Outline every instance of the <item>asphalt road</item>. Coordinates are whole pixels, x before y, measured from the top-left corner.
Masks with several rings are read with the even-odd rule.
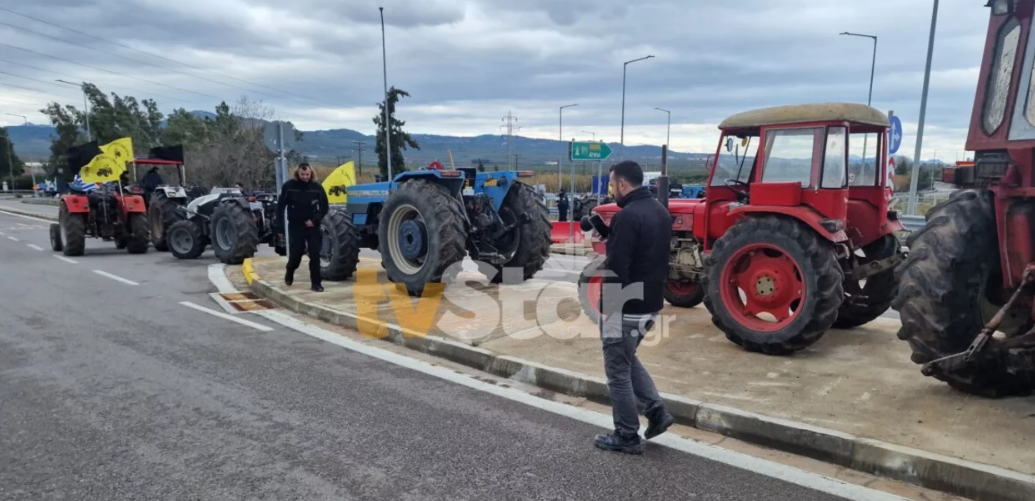
[[[209,294],[216,291],[206,278],[211,258],[182,262],[160,252],[133,257],[103,242],[89,241],[86,256],[61,261],[49,250],[46,223],[0,214],[0,481],[0,499],[300,499],[624,499],[767,500],[810,501],[844,499],[652,443],[644,456],[635,457],[597,451],[590,442],[598,427],[334,346],[250,314],[254,326],[242,325],[180,303],[219,311]]]

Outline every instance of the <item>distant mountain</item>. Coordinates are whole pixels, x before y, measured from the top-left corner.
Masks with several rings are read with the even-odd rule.
[[[496,164],[502,169],[510,165],[505,137],[498,135],[486,135],[462,137],[412,133],[412,137],[420,144],[420,150],[405,150],[404,155],[408,164],[415,166],[427,165],[435,159],[448,166],[450,152],[457,167],[477,164],[479,159],[490,169]],[[313,163],[334,164],[340,160],[355,159],[356,147],[355,141],[363,141],[363,165],[372,165],[375,160],[374,151],[375,137],[348,129],[333,129],[331,130],[303,131],[304,140],[295,147]],[[554,140],[514,136],[510,151],[517,156],[518,165],[523,169],[556,170],[558,157],[567,157],[567,143]],[[18,155],[25,159],[45,159],[49,157],[54,127],[47,125],[12,126],[8,128]],[[624,157],[638,161],[646,167],[655,168],[660,165],[661,146],[625,146]],[[702,167],[708,154],[669,152],[669,161],[672,168]],[[621,154],[621,145],[609,143],[613,152],[610,162]],[[213,118],[214,114],[204,111],[194,111],[195,116]],[[587,162],[585,167],[595,167],[595,162]],[[569,162],[565,159],[565,170]]]

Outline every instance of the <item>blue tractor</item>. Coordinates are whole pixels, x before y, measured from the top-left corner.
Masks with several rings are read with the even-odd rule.
[[[518,179],[534,175],[529,171],[479,172],[472,167],[454,170],[420,170],[401,173],[391,181],[348,186],[346,210],[332,210],[322,225],[325,235],[322,253],[323,269],[329,280],[347,280],[355,272],[360,248],[378,249],[382,257],[382,265],[391,281],[405,286],[410,295],[420,296],[428,283],[452,283],[468,254],[476,263],[480,271],[493,283],[521,283],[541,270],[549,256],[551,228],[545,203],[532,187]]]

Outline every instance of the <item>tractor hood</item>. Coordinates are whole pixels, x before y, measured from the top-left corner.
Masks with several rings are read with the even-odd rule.
[[[691,221],[695,208],[704,203],[704,199],[669,199],[669,212],[674,216],[684,215],[689,216],[684,220]],[[612,220],[617,213],[621,210],[617,203],[611,203],[598,206],[591,211],[600,215],[604,222],[610,225]]]

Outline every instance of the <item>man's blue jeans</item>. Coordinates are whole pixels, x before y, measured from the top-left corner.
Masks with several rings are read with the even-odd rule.
[[[664,404],[650,376],[636,355],[636,351],[643,338],[653,325],[655,316],[651,315],[637,316],[614,314],[602,322],[601,331],[604,362],[616,433],[625,436],[638,435],[639,425],[637,402],[644,406],[644,414],[649,418],[657,415],[664,411]]]

